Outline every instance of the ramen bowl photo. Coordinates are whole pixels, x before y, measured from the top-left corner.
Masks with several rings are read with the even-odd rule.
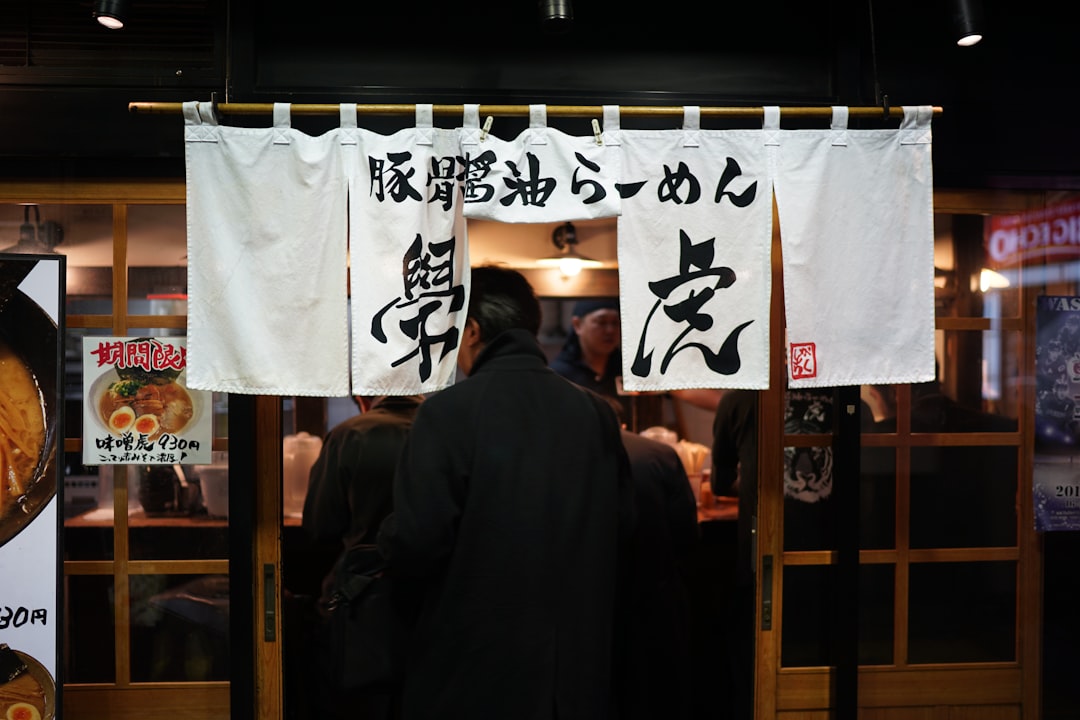
[[[56,396],[58,368],[57,327],[47,313],[21,291],[13,290],[0,307],[0,546],[21,531],[55,495]],[[0,264],[0,275],[7,270]]]
[[[55,713],[56,693],[54,680],[49,672],[38,660],[27,654],[10,648],[5,644],[0,644],[0,717],[4,720],[53,720]]]
[[[145,373],[129,374],[124,369],[110,368],[91,383],[89,398],[96,410],[94,416],[104,430],[119,438],[129,432],[144,436],[151,441],[166,433],[177,436],[194,425],[201,409],[182,383],[182,375]]]

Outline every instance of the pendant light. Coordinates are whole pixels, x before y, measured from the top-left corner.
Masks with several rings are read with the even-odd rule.
[[[537,265],[544,267],[557,267],[564,277],[570,277],[578,275],[585,268],[597,268],[603,266],[602,262],[580,254],[576,249],[577,241],[576,230],[570,221],[555,228],[552,235],[552,241],[554,245],[560,252],[555,255],[537,259]]]

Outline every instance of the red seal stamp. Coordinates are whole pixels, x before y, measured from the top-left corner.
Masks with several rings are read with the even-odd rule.
[[[814,343],[790,343],[790,370],[792,379],[800,379],[813,378],[817,376],[816,347]]]

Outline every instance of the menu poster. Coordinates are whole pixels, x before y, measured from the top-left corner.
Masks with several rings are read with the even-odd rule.
[[[89,465],[114,464],[210,464],[212,449],[212,396],[210,392],[186,388],[186,337],[83,337],[83,463]]]
[[[1039,296],[1037,300],[1035,433],[1033,479],[1035,526],[1037,531],[1066,531],[1080,529],[1080,297],[1062,296]]]
[[[63,442],[63,312],[67,258],[61,255],[0,254],[0,695],[0,718],[38,717],[48,720],[58,716],[60,612],[60,545],[62,514],[58,512],[59,468],[57,453]]]

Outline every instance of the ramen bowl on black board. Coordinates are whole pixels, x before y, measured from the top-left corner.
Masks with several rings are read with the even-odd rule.
[[[58,346],[58,328],[46,312],[22,292],[11,288],[0,303],[0,440],[0,545],[4,544],[26,527],[56,494],[55,454],[57,430],[56,421]],[[0,275],[25,274],[19,263],[0,263]],[[35,403],[41,411],[27,413]]]

